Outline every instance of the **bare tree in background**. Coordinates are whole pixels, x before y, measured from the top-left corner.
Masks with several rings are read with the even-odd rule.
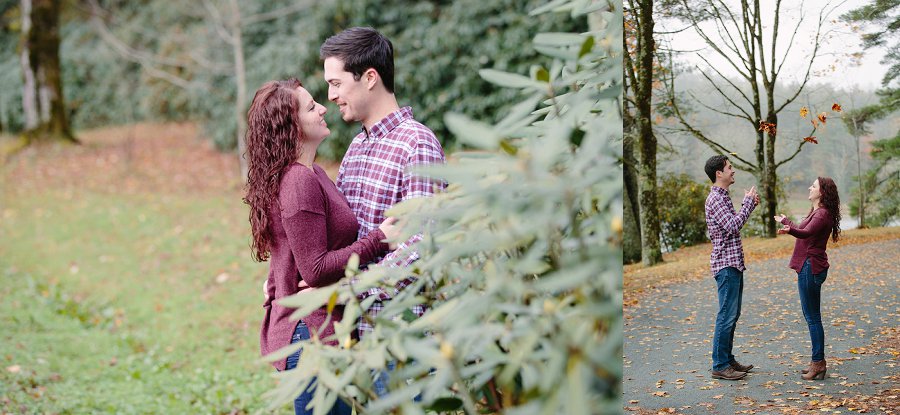
[[[790,34],[790,40],[782,50],[778,50],[777,41],[781,33],[781,0],[775,0],[773,9],[763,10],[759,0],[741,0],[739,4],[722,0],[676,0],[674,16],[688,22],[711,50],[726,61],[728,68],[716,67],[702,55],[698,55],[706,65],[697,65],[698,71],[728,104],[710,105],[699,100],[687,91],[693,102],[710,111],[742,121],[748,130],[752,128],[756,136],[754,151],[755,159],[738,154],[720,139],[708,137],[702,130],[693,126],[678,102],[673,78],[667,81],[673,113],[680,123],[682,131],[692,135],[718,153],[728,155],[735,168],[752,173],[757,178],[764,207],[761,211],[766,237],[775,237],[776,225],[773,218],[777,213],[776,187],[777,183],[777,168],[792,160],[807,142],[799,138],[796,148],[791,155],[779,161],[775,157],[775,147],[777,136],[778,114],[799,96],[811,78],[811,69],[819,54],[819,47],[824,36],[823,27],[837,6],[828,2],[817,9],[817,29],[812,38],[813,50],[805,60],[806,70],[801,82],[780,102],[776,102],[775,88],[784,63],[801,37],[810,37],[798,32],[809,8],[803,9]],[[737,73],[737,80],[728,77],[728,72]]]

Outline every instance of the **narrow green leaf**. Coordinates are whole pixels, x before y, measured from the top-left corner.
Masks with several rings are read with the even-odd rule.
[[[514,146],[506,140],[501,140],[499,144],[501,149],[508,154],[514,156],[518,153],[518,148]]]
[[[535,46],[541,45],[542,46],[574,46],[583,44],[585,36],[573,33],[554,33],[540,33],[535,36],[534,41]]]
[[[595,40],[593,36],[587,36],[581,46],[578,56],[578,58],[582,58],[587,54],[591,52],[595,43]]]
[[[500,139],[499,134],[490,126],[484,123],[473,120],[463,115],[454,113],[446,113],[445,120],[447,126],[457,137],[461,142],[478,148],[487,149],[495,149]]]
[[[550,77],[549,73],[545,68],[541,67],[537,70],[535,77],[538,81],[550,83]]]
[[[503,87],[516,88],[542,88],[541,84],[523,75],[517,74],[491,69],[483,69],[478,72],[480,76],[487,81]]]

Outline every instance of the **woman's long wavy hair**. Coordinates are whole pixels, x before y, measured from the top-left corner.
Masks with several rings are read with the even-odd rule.
[[[245,138],[249,171],[244,202],[250,206],[249,220],[251,225],[252,239],[251,247],[254,258],[258,261],[266,261],[270,256],[273,239],[268,213],[272,204],[277,202],[281,178],[286,168],[298,158],[301,133],[299,117],[299,101],[295,90],[302,85],[299,80],[292,78],[287,80],[267,82],[256,91],[248,113],[248,123]]]
[[[831,217],[833,222],[831,234],[834,242],[838,241],[841,232],[840,225],[841,218],[840,207],[840,200],[836,184],[830,177],[817,177],[820,187],[820,197],[819,204],[826,209]],[[810,212],[811,215],[817,206],[812,206]]]

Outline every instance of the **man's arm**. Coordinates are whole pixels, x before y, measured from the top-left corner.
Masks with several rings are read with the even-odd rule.
[[[422,197],[432,196],[436,190],[441,190],[447,186],[442,180],[437,180],[421,173],[411,170],[423,166],[445,163],[445,159],[441,146],[434,136],[423,134],[416,144],[408,158],[402,179],[401,196],[401,201]],[[417,233],[407,240],[399,243],[396,249],[384,258],[380,263],[392,266],[406,267],[419,258],[418,253],[414,250],[407,249],[422,239],[422,233]]]
[[[714,221],[723,227],[726,231],[737,234],[745,224],[756,205],[754,198],[750,195],[745,195],[739,212],[733,214],[733,208],[730,206],[731,202],[726,196],[717,197],[715,201],[712,205],[711,215]]]

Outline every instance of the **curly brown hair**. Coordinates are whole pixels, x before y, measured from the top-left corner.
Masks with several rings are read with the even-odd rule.
[[[820,187],[820,197],[819,204],[827,210],[832,219],[832,228],[831,233],[833,242],[837,242],[841,233],[840,224],[841,219],[840,206],[840,200],[836,184],[830,177],[817,177]],[[815,210],[815,206],[810,211],[810,215]]]
[[[248,113],[247,131],[245,136],[247,160],[249,169],[245,196],[242,201],[250,206],[249,218],[253,240],[251,246],[254,259],[258,261],[265,261],[269,258],[273,239],[268,214],[272,204],[277,202],[281,178],[286,168],[298,158],[301,133],[299,114],[299,101],[296,90],[303,85],[295,78],[284,80],[267,82],[256,91]]]

